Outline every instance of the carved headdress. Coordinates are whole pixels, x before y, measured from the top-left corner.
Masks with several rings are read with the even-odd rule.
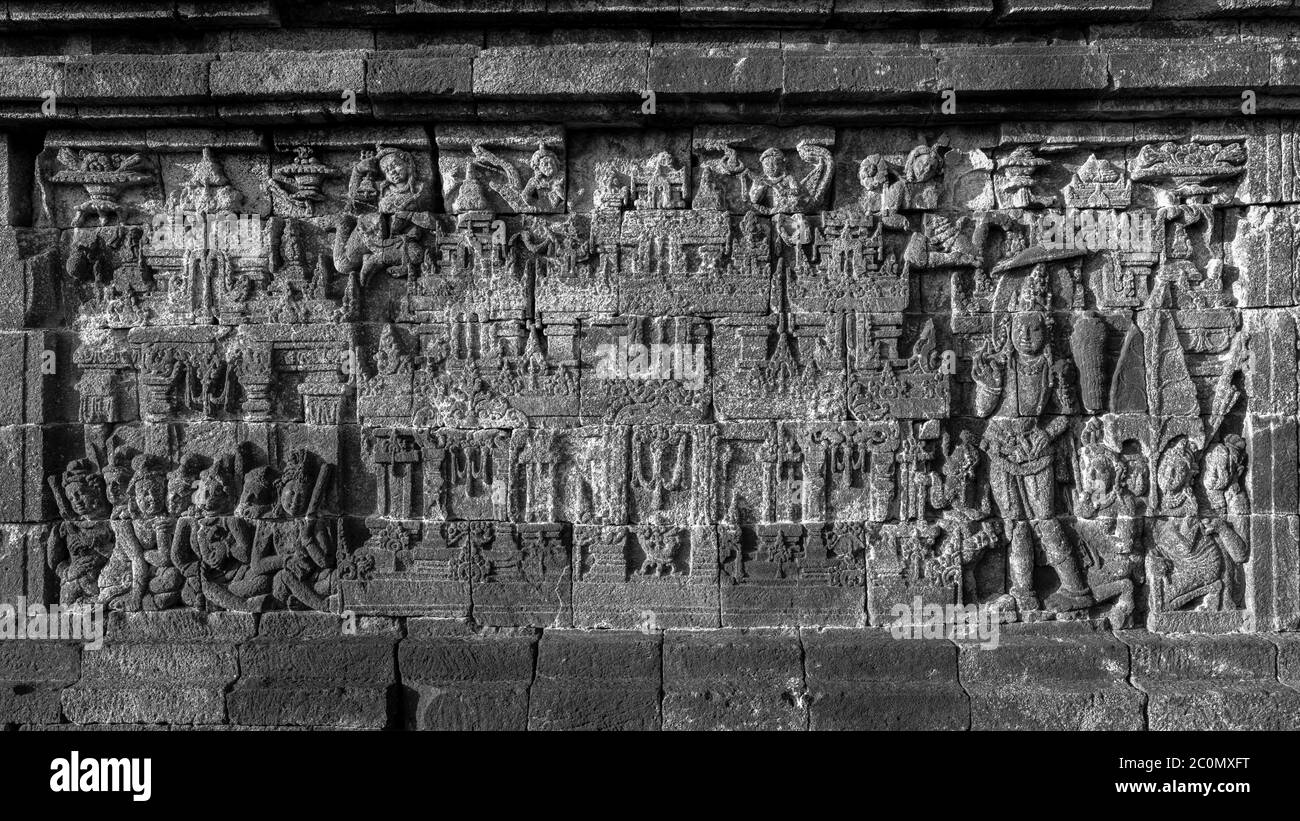
[[[246,518],[257,518],[265,515],[274,504],[274,488],[279,483],[274,469],[265,465],[248,471],[244,477],[236,514]]]
[[[305,450],[300,448],[295,448],[288,453],[280,480],[281,484],[302,480],[306,478],[307,454]]]
[[[1017,297],[1015,309],[1021,312],[1046,312],[1049,308],[1049,292],[1046,265],[1042,262],[1034,266],[1021,284]]]
[[[560,167],[558,155],[543,143],[539,143],[537,149],[530,157],[529,164],[535,173],[539,171],[543,160],[547,158],[551,160],[553,169],[551,173],[556,173]]]
[[[70,461],[62,475],[62,485],[65,489],[75,484],[91,484],[103,490],[103,479],[98,467],[93,460],[86,458]]]

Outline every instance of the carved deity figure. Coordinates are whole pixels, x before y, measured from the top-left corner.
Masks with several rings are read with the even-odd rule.
[[[982,349],[972,357],[976,413],[990,419],[981,444],[989,460],[989,480],[996,505],[1011,538],[1010,559],[1011,592],[1021,610],[1039,610],[1039,599],[1034,588],[1035,553],[1032,534],[1036,533],[1049,566],[1055,571],[1061,586],[1049,599],[1048,608],[1058,611],[1073,611],[1091,606],[1094,601],[1055,513],[1056,485],[1055,440],[1069,427],[1067,418],[1057,415],[1043,423],[1042,418],[1059,379],[1047,326],[1045,267],[1038,265],[1021,286],[1019,307],[1007,327],[1007,340],[1000,341],[996,350]]]
[[[565,204],[565,185],[564,177],[560,170],[560,164],[558,155],[542,143],[528,161],[533,173],[524,186],[521,193],[523,200],[530,203],[543,203],[553,209]]]
[[[336,269],[346,275],[359,274],[362,286],[368,284],[376,272],[383,271],[397,277],[419,276],[425,252],[422,242],[426,230],[431,224],[426,212],[430,206],[427,184],[419,178],[414,158],[410,152],[394,147],[381,147],[375,153],[365,152],[351,172],[348,189],[349,210],[338,218],[334,243],[334,260]]]
[[[833,163],[830,153],[825,148],[801,141],[797,147],[799,156],[814,167],[799,181],[788,171],[785,153],[776,147],[769,148],[760,155],[760,173],[752,176],[747,197],[754,210],[765,215],[785,215],[794,214],[811,207],[821,200],[831,180]]]
[[[674,167],[674,159],[668,151],[662,151],[644,162],[643,191],[636,202],[638,208],[662,209],[680,208],[682,204],[681,190],[684,183],[684,172]]]
[[[861,188],[858,205],[864,216],[878,216],[886,227],[896,229],[907,229],[907,219],[896,212],[905,205],[906,189],[896,170],[886,158],[878,153],[866,157],[859,163],[858,178]]]
[[[53,526],[47,541],[47,562],[60,581],[59,602],[64,605],[94,602],[99,594],[98,579],[114,548],[113,530],[107,518],[110,512],[103,478],[94,462],[88,459],[70,461],[60,480],[50,476],[50,484],[60,508],[62,521]]]
[[[102,471],[105,487],[106,499],[111,508],[110,523],[115,539],[113,552],[100,574],[98,581],[98,600],[112,608],[140,609],[140,602],[148,572],[142,553],[127,535],[130,529],[133,474],[130,457],[125,448],[118,448],[113,454],[108,465]]]

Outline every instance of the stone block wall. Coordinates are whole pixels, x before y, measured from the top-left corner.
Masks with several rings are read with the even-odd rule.
[[[1297,60],[1293,2],[977,2],[653,2],[98,2],[5,3],[0,47],[0,601],[107,615],[103,649],[57,640],[0,641],[0,725],[472,729],[885,729],[1294,727],[1297,695],[1291,640],[1300,622],[1300,378],[1296,354]],[[953,636],[964,613],[997,630],[996,649]],[[899,640],[899,625],[925,622],[939,633]]]

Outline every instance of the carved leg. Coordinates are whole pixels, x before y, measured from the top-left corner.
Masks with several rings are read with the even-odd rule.
[[[1009,553],[1009,569],[1011,581],[1011,591],[1020,610],[1036,610],[1041,608],[1033,586],[1034,551],[1028,522],[1019,521],[1012,524],[1013,529]]]

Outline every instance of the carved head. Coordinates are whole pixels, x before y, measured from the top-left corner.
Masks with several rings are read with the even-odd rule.
[[[1239,479],[1243,473],[1245,457],[1245,444],[1241,437],[1230,434],[1209,448],[1204,457],[1201,483],[1206,492],[1211,495],[1221,494]]]
[[[227,513],[233,500],[233,494],[224,474],[218,465],[214,464],[202,472],[199,477],[192,498],[193,505],[202,512],[209,515],[215,515]]]
[[[189,513],[192,508],[192,500],[195,483],[196,473],[195,458],[191,456],[183,461],[167,478],[167,508],[170,515],[179,516]]]
[[[1116,490],[1123,478],[1124,465],[1110,450],[1099,444],[1085,446],[1084,453],[1084,466],[1082,480],[1082,492],[1098,497],[1103,496]]]
[[[784,177],[786,173],[786,160],[783,152],[774,147],[766,149],[760,156],[760,165],[765,176],[772,179]]]
[[[63,475],[62,482],[63,491],[71,510],[75,515],[86,518],[93,518],[105,515],[108,511],[103,479],[96,464],[91,459],[79,459],[69,463]]]
[[[1160,461],[1157,473],[1157,484],[1162,497],[1168,500],[1188,492],[1195,473],[1195,468],[1190,447],[1185,439],[1180,439],[1167,449]]]
[[[1040,264],[1036,265],[1022,283],[1017,294],[1017,303],[1010,330],[1012,344],[1019,353],[1030,356],[1039,354],[1046,348],[1048,340],[1048,326],[1045,312],[1048,306],[1046,265]]]
[[[1017,351],[1022,354],[1032,356],[1039,354],[1045,349],[1047,338],[1045,318],[1041,312],[1018,312],[1014,317],[1011,327],[1011,341]]]
[[[904,166],[904,175],[909,182],[920,183],[931,181],[942,175],[944,168],[944,161],[943,156],[936,147],[922,145],[916,147],[909,153]]]
[[[529,164],[537,176],[544,178],[550,178],[555,176],[559,167],[559,158],[554,152],[543,144],[539,144],[536,152],[531,156]]]
[[[131,460],[126,449],[119,447],[114,452],[109,465],[102,471],[105,487],[107,502],[116,510],[122,508],[127,504],[130,498],[130,491],[133,475],[131,467]]]
[[[169,508],[169,482],[163,462],[157,457],[141,453],[133,461],[134,476],[131,489],[135,508],[147,516],[157,516],[166,513]]]
[[[239,501],[234,514],[245,519],[263,518],[274,505],[276,478],[271,468],[263,466],[248,471],[245,475]]]
[[[277,484],[277,501],[283,514],[290,517],[298,517],[307,514],[312,488],[308,473],[307,454],[305,450],[295,449],[289,453],[284,470]]]
[[[858,180],[864,191],[877,192],[882,189],[887,181],[887,165],[882,155],[874,154],[866,157],[860,162],[858,172]]]
[[[396,186],[404,186],[410,182],[414,174],[414,159],[410,153],[402,149],[391,147],[380,149],[376,156],[379,168],[388,184]]]

